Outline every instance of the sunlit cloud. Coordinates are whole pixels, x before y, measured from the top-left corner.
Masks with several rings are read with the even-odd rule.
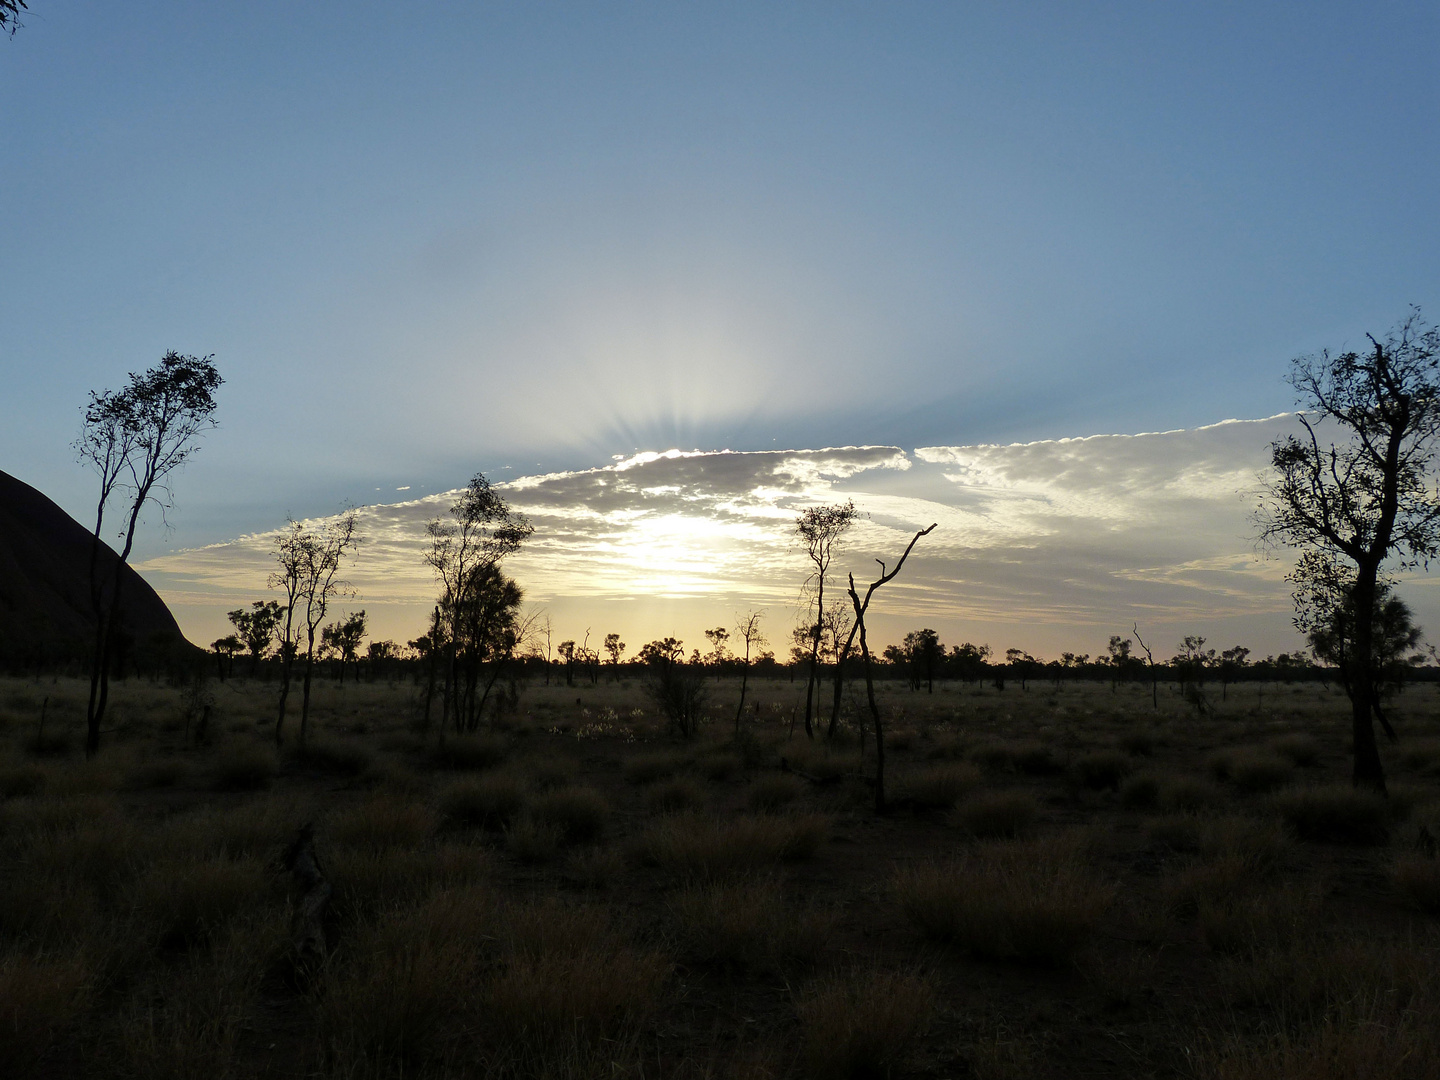
[[[1252,514],[1270,443],[1291,428],[1289,416],[1157,433],[1101,436],[1006,445],[838,448],[761,452],[643,451],[598,468],[522,477],[496,486],[535,526],[534,538],[507,566],[536,604],[666,601],[702,620],[751,604],[792,611],[806,570],[794,537],[794,519],[806,506],[852,499],[862,513],[836,566],[864,581],[877,569],[874,559],[894,560],[916,530],[937,523],[885,597],[886,619],[923,619],[961,633],[1005,626],[1014,637],[1050,640],[1062,634],[1143,624],[1205,624],[1238,620],[1278,639],[1288,632],[1287,561],[1257,555]],[[435,592],[425,561],[426,522],[447,512],[457,491],[358,510],[365,542],[349,573],[358,597],[373,613],[391,605],[418,625]],[[275,531],[155,558],[142,567],[174,605],[241,603],[263,592]],[[659,625],[631,632],[658,636],[676,629]]]

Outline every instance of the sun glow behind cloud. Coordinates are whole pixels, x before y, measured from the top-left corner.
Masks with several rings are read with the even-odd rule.
[[[771,612],[772,644],[793,610],[806,565],[793,540],[793,520],[804,506],[852,499],[863,513],[836,567],[867,581],[878,559],[893,560],[918,528],[937,523],[882,602],[880,624],[886,631],[920,619],[952,638],[1004,635],[1006,642],[1038,650],[1084,645],[1074,639],[1127,630],[1132,623],[1241,635],[1268,652],[1293,647],[1284,561],[1257,558],[1250,515],[1269,443],[1293,424],[1282,416],[1145,435],[1109,435],[1008,445],[840,448],[770,452],[643,452],[594,469],[526,477],[496,486],[536,525],[533,540],[507,566],[533,601],[577,622],[602,620],[641,641],[670,633],[697,639],[699,627],[729,622],[737,609],[763,605]],[[366,542],[349,575],[381,637],[418,634],[435,589],[423,559],[426,522],[448,511],[454,492],[359,510]],[[142,567],[191,629],[186,610],[218,612],[263,594],[273,532],[153,559]],[[197,641],[212,636],[208,628],[190,630]]]

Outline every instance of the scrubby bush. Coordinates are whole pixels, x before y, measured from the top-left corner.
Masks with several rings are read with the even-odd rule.
[[[265,789],[269,787],[276,773],[276,762],[275,753],[270,747],[255,743],[240,743],[224,748],[213,766],[213,783],[216,789],[236,791]]]
[[[1310,767],[1315,765],[1319,758],[1319,747],[1314,737],[1301,733],[1293,733],[1277,737],[1271,741],[1270,746],[1274,752],[1285,758],[1298,767]]]
[[[750,970],[770,971],[787,962],[813,963],[821,956],[833,932],[835,918],[831,913],[786,901],[778,882],[769,878],[730,883],[715,882],[693,885],[677,894],[670,903],[680,927],[680,939],[687,953],[699,961]]]
[[[751,811],[772,812],[779,811],[796,800],[804,789],[804,783],[797,778],[783,774],[773,774],[756,779],[747,791],[747,805]]]
[[[510,747],[500,735],[453,735],[433,750],[435,764],[444,769],[489,769],[503,763],[510,753]]]
[[[894,888],[903,911],[927,936],[963,947],[976,955],[1047,965],[1059,964],[1070,958],[1089,936],[1110,901],[1111,889],[1086,868],[1082,846],[1075,839],[1063,837],[1032,841],[993,841],[979,845],[954,862],[935,862],[900,871]]]
[[[439,803],[441,812],[447,820],[459,825],[498,829],[507,826],[525,805],[525,793],[522,784],[514,777],[501,774],[491,774],[474,780],[463,780],[449,786],[440,794]]]
[[[1129,777],[1121,786],[1119,794],[1121,805],[1129,809],[1148,810],[1156,808],[1160,803],[1162,786],[1159,778],[1152,774],[1144,773]]]
[[[698,808],[705,803],[705,791],[695,781],[685,778],[674,778],[655,785],[649,790],[646,800],[647,805],[652,812],[669,813]]]
[[[1073,766],[1075,776],[1079,783],[1088,788],[1097,790],[1110,789],[1118,791],[1121,783],[1135,768],[1129,756],[1117,751],[1098,751],[1076,759]]]
[[[1418,854],[1406,854],[1397,859],[1392,870],[1392,879],[1397,889],[1419,910],[1431,915],[1440,914],[1440,860],[1432,855]]]
[[[929,981],[916,974],[856,970],[819,980],[796,1003],[804,1038],[806,1064],[811,1075],[823,1079],[886,1076],[894,1065],[913,1044],[928,1022],[934,994]]]
[[[537,821],[557,827],[563,843],[585,843],[597,840],[604,834],[609,814],[609,807],[602,794],[590,788],[563,788],[542,795],[531,803],[529,811]]]
[[[685,767],[689,757],[673,752],[639,754],[628,759],[622,767],[622,775],[630,784],[647,784],[670,777]]]
[[[980,838],[1015,837],[1026,831],[1039,817],[1039,807],[1032,795],[1018,791],[981,792],[960,805],[954,813],[953,821],[962,830]]]
[[[921,807],[935,809],[948,809],[953,807],[981,782],[980,772],[974,765],[960,762],[932,766],[918,771],[897,781],[897,794]]]
[[[1228,777],[1236,790],[1244,794],[1264,794],[1274,791],[1289,781],[1293,772],[1293,766],[1290,761],[1275,754],[1258,751],[1251,751],[1235,755],[1229,763]]]
[[[1384,798],[1377,794],[1356,789],[1349,786],[1331,786],[1303,788],[1282,793],[1276,797],[1275,806],[1284,820],[1301,840],[1362,845],[1382,845],[1388,840],[1390,811]]]
[[[345,777],[361,776],[371,764],[373,756],[367,748],[356,742],[330,738],[320,739],[311,738],[302,746],[297,745],[293,752],[294,761],[303,767]]]
[[[670,816],[655,823],[638,838],[635,850],[641,861],[657,866],[678,877],[694,880],[741,875],[771,868],[777,864],[810,858],[827,833],[827,821],[819,815],[744,817],[721,820],[689,814]]]
[[[426,805],[403,797],[387,793],[374,793],[356,804],[333,813],[328,824],[328,833],[338,844],[375,850],[393,847],[412,848],[420,846],[436,828],[438,823],[435,813]]]

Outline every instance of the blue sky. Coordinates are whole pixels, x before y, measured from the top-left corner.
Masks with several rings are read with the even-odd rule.
[[[86,391],[116,384],[169,349],[214,354],[224,376],[219,428],[178,482],[171,532],[152,527],[139,546],[144,559],[271,529],[286,518],[455,489],[479,468],[498,479],[603,466],[615,456],[671,447],[752,451],[874,444],[911,450],[1197,428],[1228,418],[1266,418],[1293,405],[1282,375],[1294,354],[1361,341],[1440,292],[1440,218],[1433,203],[1440,156],[1440,10],[1431,5],[687,5],[35,2],[23,30],[0,46],[0,275],[1,465],[85,518],[92,485],[69,451]]]

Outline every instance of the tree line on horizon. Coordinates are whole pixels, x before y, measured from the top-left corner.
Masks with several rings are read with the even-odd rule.
[[[759,611],[742,615],[735,640],[746,643],[741,671],[768,664],[805,672],[804,731],[812,739],[822,732],[825,690],[831,691],[827,735],[835,734],[845,680],[857,665],[865,682],[878,756],[883,764],[882,718],[874,697],[874,676],[898,673],[932,688],[935,675],[1027,681],[1046,675],[1128,676],[1177,672],[1202,706],[1205,675],[1214,674],[1224,690],[1239,674],[1332,674],[1351,700],[1354,785],[1386,793],[1374,726],[1398,738],[1384,702],[1416,664],[1422,635],[1396,588],[1396,571],[1426,567],[1440,552],[1440,497],[1433,480],[1440,437],[1440,333],[1416,309],[1364,351],[1326,352],[1293,360],[1290,375],[1304,432],[1271,444],[1272,475],[1253,518],[1260,541],[1299,553],[1289,579],[1307,655],[1287,654],[1250,664],[1247,649],[1207,650],[1203,638],[1187,637],[1170,661],[1158,662],[1134,626],[1134,642],[1115,634],[1103,659],[1069,653],[1046,663],[1012,648],[1001,665],[986,647],[965,643],[945,652],[933,630],[921,629],[876,652],[869,646],[866,617],[878,590],[895,578],[918,543],[937,526],[918,531],[896,561],[866,585],[851,572],[828,593],[835,561],[858,514],[853,502],[806,508],[795,522],[795,536],[808,561],[801,597],[809,614],[793,632],[788,666],[765,651]],[[429,522],[427,559],[439,591],[426,634],[408,643],[370,642],[367,663],[415,663],[425,671],[424,719],[439,706],[437,732],[474,730],[488,710],[514,708],[516,674],[542,654],[547,677],[557,652],[571,681],[577,664],[595,675],[601,656],[586,639],[560,641],[552,654],[550,617],[522,610],[523,588],[503,571],[503,562],[530,538],[534,528],[478,473],[445,517]],[[213,424],[220,377],[211,359],[170,353],[119,391],[92,394],[75,449],[101,479],[89,574],[94,625],[86,755],[97,752],[117,650],[122,577],[143,509],[171,506],[170,477],[197,451],[199,435]],[[366,629],[363,610],[326,622],[337,602],[353,594],[339,572],[360,542],[354,510],[317,526],[292,521],[276,540],[270,586],[284,598],[231,612],[236,632],[211,646],[225,660],[248,648],[257,667],[264,651],[253,643],[274,640],[280,669],[275,739],[282,743],[292,677],[300,665],[300,743],[305,739],[315,664],[336,656],[340,673],[357,664]],[[635,659],[653,672],[656,698],[684,733],[694,721],[703,673],[723,666],[730,629],[714,628],[705,654],[670,637],[643,646]],[[111,501],[123,503],[122,549],[112,568],[102,571],[99,550]],[[620,668],[625,646],[611,633],[603,645],[612,667]]]

